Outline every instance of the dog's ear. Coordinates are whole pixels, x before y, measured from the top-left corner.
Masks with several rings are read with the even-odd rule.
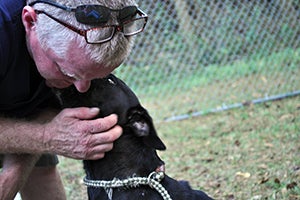
[[[128,111],[128,121],[127,126],[130,127],[134,134],[139,137],[143,137],[143,141],[147,146],[152,147],[158,150],[164,150],[167,148],[166,147],[159,137],[157,135],[152,119],[148,113],[143,107],[139,105],[139,106],[132,108]]]

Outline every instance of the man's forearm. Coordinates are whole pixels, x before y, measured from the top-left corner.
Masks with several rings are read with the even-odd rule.
[[[117,125],[117,115],[113,114],[103,118],[95,118],[99,113],[99,108],[94,108],[81,107],[77,108],[66,108],[59,112],[56,110],[49,112],[45,110],[34,118],[23,120],[17,120],[4,118],[0,118],[0,154],[15,153],[41,154],[45,153],[56,154],[72,158],[79,159],[94,160],[103,158],[105,152],[110,151],[113,147],[113,142],[122,135],[122,128]]]
[[[0,151],[2,154],[13,153],[21,153],[38,154],[43,153],[44,149],[43,144],[43,125],[35,122],[30,121],[21,120],[6,118],[0,118]]]
[[[48,152],[45,148],[43,134],[44,134],[45,124],[53,119],[53,117],[57,114],[57,110],[47,109],[32,117],[29,119],[22,119],[8,118],[0,117],[0,154],[13,153],[11,154],[18,153],[39,154]]]

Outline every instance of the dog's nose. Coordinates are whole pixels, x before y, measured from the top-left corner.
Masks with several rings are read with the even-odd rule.
[[[158,172],[165,172],[165,164],[162,165],[157,167],[155,171]]]

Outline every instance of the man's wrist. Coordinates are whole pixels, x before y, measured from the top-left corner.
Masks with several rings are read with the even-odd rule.
[[[41,124],[36,121],[32,121],[12,119],[0,118],[0,134],[1,138],[0,143],[0,150],[1,154],[18,154],[16,153],[41,154],[47,152],[43,143],[43,134],[46,124]]]

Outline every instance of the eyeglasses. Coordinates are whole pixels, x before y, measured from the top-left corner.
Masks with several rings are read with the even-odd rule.
[[[116,31],[120,31],[126,36],[132,36],[137,34],[143,31],[146,25],[148,18],[147,14],[135,6],[129,6],[119,10],[111,9],[101,5],[82,5],[75,8],[70,8],[52,1],[48,0],[39,0],[33,2],[29,4],[31,6],[37,3],[45,3],[62,9],[71,12],[75,12],[75,17],[78,22],[85,24],[94,25],[94,26],[98,25],[98,27],[94,27],[87,30],[79,29],[48,14],[47,12],[39,10],[35,10],[37,14],[44,14],[62,25],[79,34],[85,37],[86,42],[90,44],[98,44],[106,42],[112,39]],[[118,17],[119,25],[103,25],[109,21],[111,12],[117,12],[119,13]]]
[[[138,8],[135,6],[128,6],[121,9],[113,9],[100,5],[81,5],[74,8],[65,6],[66,5],[58,4],[58,3],[51,0],[38,0],[30,3],[29,2],[29,6],[32,6],[38,3],[42,3],[50,5],[64,10],[70,12],[74,12],[75,14],[76,20],[81,23],[91,25],[96,25],[103,24],[107,23],[109,19],[112,12],[119,12],[118,19],[121,22],[126,21],[130,19],[136,15]]]

